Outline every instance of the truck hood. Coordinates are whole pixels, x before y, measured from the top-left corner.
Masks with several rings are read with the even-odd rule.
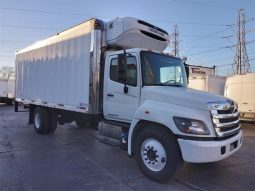
[[[217,95],[209,93],[202,91],[182,87],[162,86],[164,87],[158,86],[146,86],[141,89],[141,94],[142,102],[147,100],[150,99],[169,103],[177,105],[204,110],[208,110],[207,102],[220,102],[227,101],[227,98]]]

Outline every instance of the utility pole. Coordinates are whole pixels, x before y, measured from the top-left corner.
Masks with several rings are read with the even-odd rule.
[[[246,48],[246,41],[245,36],[246,38],[245,22],[246,24],[245,18],[245,14],[244,9],[239,9],[238,12],[237,31],[237,40],[236,53],[233,66],[233,70],[235,74],[243,74],[251,72],[248,56]]]
[[[173,49],[171,54],[177,57],[179,57],[179,33],[177,25],[174,25],[174,30],[172,34],[173,42],[172,40]]]

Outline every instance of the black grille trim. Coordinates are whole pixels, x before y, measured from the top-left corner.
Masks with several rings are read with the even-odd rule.
[[[230,108],[232,109],[224,110],[217,110],[218,112],[218,114],[232,114],[238,111],[236,110],[238,109]]]
[[[239,116],[234,117],[228,118],[219,119],[219,122],[222,123],[227,123],[231,122],[236,121],[239,119]]]

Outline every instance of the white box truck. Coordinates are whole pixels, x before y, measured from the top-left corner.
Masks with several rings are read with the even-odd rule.
[[[225,86],[225,96],[234,100],[238,103],[240,112],[240,116],[241,120],[247,121],[251,121],[255,122],[255,73],[246,73],[248,74],[239,75],[235,75],[227,77],[226,83]]]
[[[40,134],[52,133],[56,128],[58,123],[62,124],[76,121],[80,126],[101,121],[117,126],[122,130],[120,138],[123,149],[126,144],[129,156],[134,156],[140,169],[150,178],[157,181],[166,181],[175,175],[183,161],[197,163],[211,162],[221,160],[235,153],[242,146],[242,132],[239,121],[239,114],[236,103],[226,98],[199,91],[188,89],[185,65],[182,60],[162,53],[169,43],[169,38],[167,32],[147,22],[134,18],[119,18],[108,22],[104,22],[97,19],[92,19],[42,41],[36,43],[16,53],[16,99],[15,110],[17,111],[19,102],[29,105],[29,124],[33,124],[35,131]],[[111,125],[107,131],[115,130]]]
[[[226,79],[225,77],[215,76],[199,76],[197,77],[191,77],[189,78],[189,82],[188,87],[194,89],[209,92],[215,94],[224,96],[225,83]]]
[[[9,105],[11,105],[13,103],[14,99],[15,84],[15,80],[7,79],[0,79],[0,103],[5,103]]]

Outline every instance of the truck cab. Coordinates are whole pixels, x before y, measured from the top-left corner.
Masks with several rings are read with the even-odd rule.
[[[213,162],[226,158],[238,150],[242,144],[242,133],[239,120],[239,114],[237,104],[233,101],[223,97],[196,90],[189,89],[187,86],[187,77],[184,63],[181,59],[165,54],[149,50],[141,49],[137,48],[111,52],[111,50],[105,54],[105,60],[103,98],[103,112],[105,120],[117,121],[129,124],[128,137],[128,152],[130,156],[135,155],[140,168],[150,177],[157,180],[161,180],[173,175],[177,170],[181,161],[196,163]],[[175,160],[171,162],[167,165],[167,160],[173,156]],[[165,177],[160,175],[167,168]]]

